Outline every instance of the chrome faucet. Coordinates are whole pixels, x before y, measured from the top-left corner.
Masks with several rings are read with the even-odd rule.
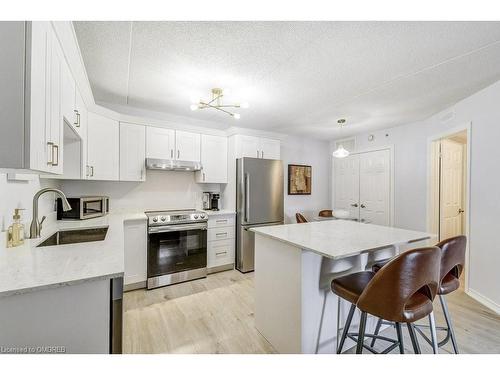
[[[67,200],[65,195],[61,190],[53,188],[45,188],[40,190],[34,195],[33,200],[33,208],[32,215],[33,215],[30,227],[30,237],[31,239],[40,237],[43,222],[46,218],[44,215],[39,223],[38,219],[38,205],[39,197],[43,194],[47,192],[53,192],[57,194],[61,198],[62,202],[63,210],[67,211],[72,208]]]

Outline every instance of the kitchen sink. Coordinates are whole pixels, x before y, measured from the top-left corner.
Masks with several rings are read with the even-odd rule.
[[[60,231],[56,232],[41,243],[37,247],[71,244],[97,241],[101,241],[105,239],[109,227],[101,227],[103,228],[82,229],[74,230],[70,230]]]

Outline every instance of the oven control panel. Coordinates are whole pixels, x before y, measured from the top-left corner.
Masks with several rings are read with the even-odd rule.
[[[148,219],[148,224],[149,226],[180,224],[202,222],[208,221],[208,216],[205,212],[193,210],[184,210],[182,211],[152,211],[146,212]]]

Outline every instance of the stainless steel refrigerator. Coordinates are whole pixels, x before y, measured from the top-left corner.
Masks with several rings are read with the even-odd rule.
[[[284,191],[283,170],[282,161],[276,160],[249,158],[237,159],[236,178],[237,183],[236,190],[237,229],[236,234],[236,268],[242,272],[249,272],[254,270],[254,233],[248,230],[253,227],[283,224],[284,217],[283,198]]]

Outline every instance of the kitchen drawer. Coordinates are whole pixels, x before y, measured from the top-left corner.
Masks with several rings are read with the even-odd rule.
[[[229,226],[233,226],[234,228],[235,222],[235,217],[234,213],[229,215],[215,215],[209,216],[208,223],[208,228],[224,227]]]
[[[214,241],[208,242],[207,249],[207,267],[210,268],[234,263],[235,259],[234,251],[235,247],[235,241],[230,239],[231,240],[224,240]]]
[[[212,241],[230,239],[234,239],[235,237],[235,227],[233,226],[228,226],[224,227],[213,227],[208,229],[208,235],[207,233],[208,241]]]

